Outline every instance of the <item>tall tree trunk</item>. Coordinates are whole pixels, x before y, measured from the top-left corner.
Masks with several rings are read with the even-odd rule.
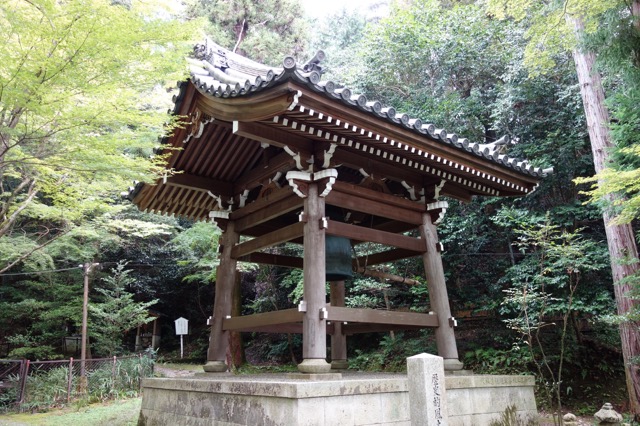
[[[595,68],[595,54],[591,52],[584,52],[576,48],[573,53],[589,132],[595,168],[597,173],[607,167],[612,143],[609,128],[609,114],[604,102],[605,97],[600,75]],[[631,224],[611,225],[612,214],[605,209],[603,213],[610,256],[616,302],[618,314],[623,315],[635,309],[638,303],[627,296],[632,285],[625,278],[637,273],[639,269],[637,248]],[[637,324],[626,321],[620,325],[620,331],[626,378],[631,410],[636,416],[640,415],[640,403],[638,399],[640,392],[640,381],[638,366],[632,363],[634,358],[640,356],[640,343]],[[573,27],[578,38],[583,34],[584,28],[583,23],[579,18],[571,17],[567,20]]]

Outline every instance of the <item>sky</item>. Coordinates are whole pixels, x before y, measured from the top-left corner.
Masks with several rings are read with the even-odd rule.
[[[334,13],[344,8],[351,10],[358,9],[362,9],[366,10],[368,6],[377,0],[301,0],[302,5],[309,16],[320,18],[329,14]]]

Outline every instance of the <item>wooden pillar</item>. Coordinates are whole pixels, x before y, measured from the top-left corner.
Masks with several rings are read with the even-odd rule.
[[[151,347],[155,350],[159,349],[160,343],[160,337],[161,339],[159,323],[160,317],[158,316],[154,319],[153,324],[153,329],[152,334]]]
[[[321,221],[324,215],[325,200],[319,196],[317,183],[309,183],[307,195],[304,202],[304,217],[306,221],[304,227],[304,241],[303,274],[304,280],[303,299],[306,312],[303,321],[303,362],[297,366],[300,372],[312,374],[330,372],[331,366],[326,360],[326,321],[320,318],[320,310],[326,306],[325,247],[325,233],[321,225]]]
[[[142,351],[144,349],[143,347],[141,335],[141,327],[140,324],[137,328],[136,332],[135,343],[135,351],[138,352]]]
[[[451,314],[448,297],[443,266],[439,248],[440,245],[438,240],[436,228],[428,212],[423,215],[423,223],[420,228],[421,238],[425,240],[427,249],[423,255],[423,259],[431,307],[437,314],[439,319],[439,326],[435,330],[436,343],[439,356],[444,357],[444,362],[445,370],[458,370],[462,369],[462,363],[459,361],[457,347],[454,334],[454,321]]]
[[[237,261],[231,257],[231,251],[233,247],[239,240],[239,235],[235,230],[234,221],[229,221],[223,234],[220,239],[222,250],[219,266],[217,268],[213,314],[207,358],[207,362],[203,367],[206,372],[226,372],[228,367],[226,363],[226,354],[229,343],[228,331],[223,331],[223,322],[226,317],[231,315],[232,297],[235,281],[235,276]]]
[[[331,336],[331,370],[343,370],[348,368],[347,354],[346,337],[342,329],[343,323],[339,321],[333,323],[333,333]],[[345,307],[345,281],[336,281],[334,282],[330,282],[330,306]]]

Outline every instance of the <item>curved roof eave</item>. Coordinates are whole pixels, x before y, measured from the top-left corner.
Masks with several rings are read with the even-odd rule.
[[[553,169],[542,169],[529,164],[527,160],[518,159],[501,153],[497,148],[498,144],[482,144],[472,142],[465,138],[461,138],[419,118],[413,118],[406,114],[397,112],[393,106],[383,106],[381,102],[368,100],[365,95],[353,93],[350,88],[342,87],[331,81],[323,81],[321,73],[313,69],[305,71],[308,66],[299,66],[292,57],[286,57],[281,68],[269,67],[243,57],[214,44],[209,41],[206,45],[197,45],[195,49],[197,59],[189,59],[191,74],[191,80],[198,90],[208,98],[239,99],[246,98],[287,82],[294,82],[331,100],[336,100],[345,106],[364,112],[373,118],[406,129],[443,145],[448,145],[456,149],[524,175],[536,178],[546,177]],[[291,96],[289,102],[296,103],[295,96]]]

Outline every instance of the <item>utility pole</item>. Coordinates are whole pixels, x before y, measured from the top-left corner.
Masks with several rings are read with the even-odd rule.
[[[82,318],[81,341],[81,366],[80,375],[81,377],[80,382],[82,391],[86,390],[86,362],[87,344],[88,338],[87,334],[88,312],[89,279],[90,273],[93,267],[99,265],[98,263],[85,263],[83,266],[84,280],[83,299]]]

